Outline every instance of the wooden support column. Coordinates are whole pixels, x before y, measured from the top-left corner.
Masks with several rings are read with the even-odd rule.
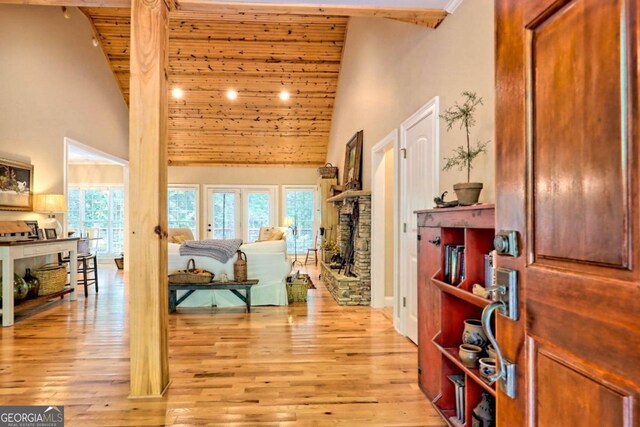
[[[130,362],[130,398],[161,397],[169,381],[167,333],[168,293],[167,276],[167,244],[166,240],[167,218],[167,82],[168,10],[163,0],[132,0],[131,16],[130,146],[130,269],[129,276]]]

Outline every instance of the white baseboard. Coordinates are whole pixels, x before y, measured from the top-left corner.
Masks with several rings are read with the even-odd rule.
[[[394,303],[394,297],[392,296],[385,296],[384,301],[384,306],[387,307],[393,307]]]

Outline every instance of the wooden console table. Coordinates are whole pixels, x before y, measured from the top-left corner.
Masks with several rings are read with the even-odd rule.
[[[251,287],[258,284],[258,280],[249,280],[242,282],[224,282],[216,281],[204,284],[169,284],[169,312],[175,312],[178,305],[197,290],[229,290],[245,303],[247,307],[247,312],[251,312]],[[177,290],[186,290],[187,292],[178,299],[177,294]],[[241,294],[238,290],[245,290],[246,296]]]
[[[43,302],[68,293],[70,294],[70,300],[76,300],[75,290],[77,282],[77,255],[78,237],[67,238],[52,240],[37,240],[0,242],[0,259],[2,262],[2,326],[5,327],[14,325],[14,260],[49,255],[54,255],[58,253],[68,251],[70,255],[70,286],[63,291],[49,295],[43,296],[26,302],[24,307],[30,307],[39,302]],[[22,307],[18,305],[18,310]]]

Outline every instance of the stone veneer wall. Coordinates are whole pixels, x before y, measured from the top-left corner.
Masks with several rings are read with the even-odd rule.
[[[341,254],[345,253],[349,238],[349,227],[351,223],[351,217],[354,203],[358,204],[359,213],[355,233],[355,242],[354,265],[352,271],[358,277],[349,277],[343,276],[323,265],[322,272],[323,279],[328,289],[338,304],[343,305],[370,305],[371,299],[371,251],[370,247],[371,233],[371,195],[366,195],[349,200],[341,205],[336,206],[339,213],[338,217],[337,238]]]

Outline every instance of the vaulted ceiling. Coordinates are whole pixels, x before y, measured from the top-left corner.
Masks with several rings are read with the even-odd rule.
[[[279,14],[231,9],[222,13],[173,10],[170,15],[168,74],[169,90],[180,88],[184,92],[181,100],[169,96],[169,161],[171,165],[269,165],[318,166],[325,160],[348,17],[313,14]],[[83,8],[93,25],[127,102],[129,93],[129,58],[130,10],[122,8]],[[284,102],[278,96],[283,89],[290,93],[290,99]],[[237,91],[238,99],[230,100],[226,95],[230,89]],[[437,25],[447,14],[443,13],[439,20],[432,21]]]

